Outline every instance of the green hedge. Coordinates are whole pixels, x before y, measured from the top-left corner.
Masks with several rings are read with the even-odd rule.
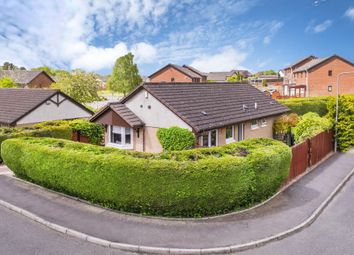
[[[354,95],[344,95],[339,97],[339,111],[337,131],[338,142],[338,146],[341,151],[346,151],[354,146]],[[335,107],[336,105],[335,98],[332,98],[328,104],[328,109],[329,111],[327,117],[331,118],[334,123],[335,119]]]
[[[308,112],[313,112],[317,113],[321,116],[325,116],[328,112],[327,108],[327,104],[328,100],[332,97],[313,97],[311,98],[300,98],[286,99],[278,100],[278,101],[292,110],[292,112],[296,113],[299,115],[303,115],[307,113]]]
[[[20,128],[0,127],[0,151],[1,153],[1,146],[2,142],[8,139],[14,138],[25,137],[49,137],[65,139],[71,139],[72,131],[66,127],[58,126],[59,127],[54,127],[43,129],[33,128],[35,127]],[[0,153],[0,163],[2,163],[2,158]]]
[[[152,215],[195,217],[220,214],[244,208],[261,201],[269,197],[276,192],[287,177],[291,158],[291,151],[284,143],[270,139],[252,139],[219,147],[195,149],[177,152],[167,152],[159,154],[153,154],[134,152],[79,143],[64,140],[47,138],[22,138],[6,140],[2,146],[2,156],[6,164],[18,176],[50,188],[119,210]]]
[[[191,149],[192,148],[196,138],[195,137],[193,133],[187,129],[178,127],[176,126],[172,126],[174,127],[166,128],[159,128],[157,134],[157,136],[164,150],[171,151],[178,151],[182,150]]]

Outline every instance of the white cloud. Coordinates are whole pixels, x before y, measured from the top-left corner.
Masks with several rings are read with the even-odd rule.
[[[284,23],[280,21],[273,21],[269,30],[269,34],[264,37],[263,42],[265,44],[269,44],[278,31],[284,26]]]
[[[137,63],[146,63],[153,60],[156,54],[154,46],[146,42],[137,41],[128,47],[128,42],[117,39],[114,46],[110,47],[99,46],[94,44],[94,40],[101,37],[101,33],[111,34],[111,28],[128,32],[139,28],[147,32],[151,31],[158,23],[159,17],[165,13],[171,0],[143,0],[121,1],[117,0],[95,1],[73,1],[69,0],[55,1],[47,1],[35,0],[22,2],[14,1],[5,1],[0,9],[0,47],[7,50],[0,51],[0,62],[9,61],[28,67],[33,67],[41,65],[48,65],[61,68],[67,67],[74,68],[81,68],[87,70],[99,70],[112,67],[116,58],[130,51],[134,52]]]
[[[223,48],[220,52],[213,55],[203,55],[195,59],[190,65],[200,70],[205,72],[216,71],[228,71],[234,69],[244,69],[242,63],[246,60],[247,56],[247,52],[242,52],[230,46]]]
[[[314,20],[312,20],[308,26],[307,26],[305,30],[306,32],[319,33],[323,32],[328,29],[328,28],[332,26],[333,22],[333,21],[328,19],[321,23],[315,25],[314,22]]]
[[[350,9],[349,7],[345,13],[345,16],[349,18],[354,21],[354,7],[350,7]]]

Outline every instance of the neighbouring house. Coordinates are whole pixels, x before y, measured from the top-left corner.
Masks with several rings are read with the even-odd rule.
[[[208,81],[213,82],[218,82],[216,83],[223,82],[227,82],[228,78],[234,75],[239,74],[245,79],[246,79],[252,75],[249,71],[245,70],[230,70],[232,71],[216,72],[209,72],[207,78]]]
[[[119,102],[109,104],[91,118],[93,122],[100,123],[105,126],[105,145],[119,148],[150,152],[162,152],[162,147],[156,135],[159,128],[165,128],[176,126],[187,129],[195,134],[197,146],[208,147],[221,145],[250,138],[263,137],[273,137],[272,127],[274,119],[281,114],[288,112],[288,108],[272,99],[253,86],[247,84],[223,83],[144,83]]]
[[[173,64],[168,64],[154,73],[148,77],[148,82],[164,83],[168,83],[172,82],[177,83],[201,83],[209,81],[210,82],[227,82],[228,78],[236,74],[240,74],[246,79],[251,76],[250,72],[246,70],[233,70],[225,72],[210,72],[208,73],[202,72],[193,67],[186,65],[181,66]]]
[[[44,71],[40,70],[0,70],[0,79],[6,77],[10,77],[13,81],[21,86],[21,87],[26,88],[48,88],[52,85],[51,84],[55,82],[53,78]]]
[[[93,114],[93,112],[71,98],[58,90],[46,89],[10,89],[4,88],[0,90],[0,126],[29,126],[40,122],[54,120],[64,120],[82,118],[90,118]]]
[[[343,72],[354,72],[354,65],[352,62],[337,55],[333,55],[329,57],[319,58],[311,55],[291,65],[284,69],[285,76],[284,77],[283,91],[282,96],[297,97],[303,97],[324,96],[335,95],[337,75]],[[348,75],[341,77],[339,92],[341,94],[354,94],[354,75]]]
[[[204,73],[199,71],[192,67],[185,65],[181,66],[173,64],[168,64],[154,73],[149,76],[149,82],[168,83],[172,82],[177,83],[196,83],[205,82],[207,78],[207,74]]]

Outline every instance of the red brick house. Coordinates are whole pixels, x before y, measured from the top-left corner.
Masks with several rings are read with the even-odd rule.
[[[319,58],[312,56],[307,57],[284,69],[285,77],[284,75],[283,96],[298,97],[303,97],[324,96],[335,95],[337,75],[342,72],[354,71],[354,65],[352,62],[337,55],[324,58]],[[340,94],[354,94],[354,75],[350,75],[344,76],[340,79],[340,88],[339,90]]]
[[[172,82],[181,83],[195,83],[206,82],[207,76],[208,75],[192,67],[185,65],[181,66],[173,64],[168,64],[154,73],[152,74],[148,77],[150,82],[162,83],[164,82],[168,83]]]
[[[0,73],[0,79],[6,77],[8,77],[12,79],[15,83],[20,85],[23,88],[48,88],[52,85],[51,84],[55,82],[52,77],[49,76],[45,71],[39,70],[1,70]]]

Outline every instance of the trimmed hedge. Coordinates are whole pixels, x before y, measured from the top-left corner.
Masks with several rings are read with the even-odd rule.
[[[278,100],[280,103],[286,106],[292,110],[292,112],[293,112],[299,115],[303,115],[307,113],[308,112],[313,112],[317,113],[321,116],[325,116],[328,112],[327,108],[327,104],[328,100],[332,97],[312,97],[308,98],[300,98],[286,99]]]
[[[172,126],[174,127],[166,128],[159,128],[157,134],[157,136],[164,150],[173,151],[178,151],[182,150],[191,149],[192,148],[195,141],[195,137],[193,133],[187,129],[178,127],[176,126]]]
[[[129,212],[153,215],[195,217],[220,214],[244,208],[266,199],[275,193],[287,177],[291,158],[291,150],[283,143],[270,139],[252,139],[219,147],[169,152],[153,154],[121,150],[73,142],[59,139],[45,138],[31,138],[8,139],[3,143],[1,153],[7,166],[19,177],[29,180],[49,188],[82,198],[112,208]]]
[[[25,137],[49,137],[65,139],[71,140],[72,131],[66,127],[58,126],[57,127],[53,127],[44,129],[40,129],[32,127],[22,128],[12,128],[6,127],[0,128],[0,163],[2,163],[1,150],[1,146],[2,142],[8,139],[14,138]]]
[[[339,111],[337,131],[338,142],[338,146],[341,151],[346,151],[354,146],[354,95],[342,95],[339,99]],[[328,103],[328,109],[329,111],[327,117],[331,118],[334,123],[335,121],[335,114],[336,108],[335,110],[336,105],[335,98],[332,98]]]

